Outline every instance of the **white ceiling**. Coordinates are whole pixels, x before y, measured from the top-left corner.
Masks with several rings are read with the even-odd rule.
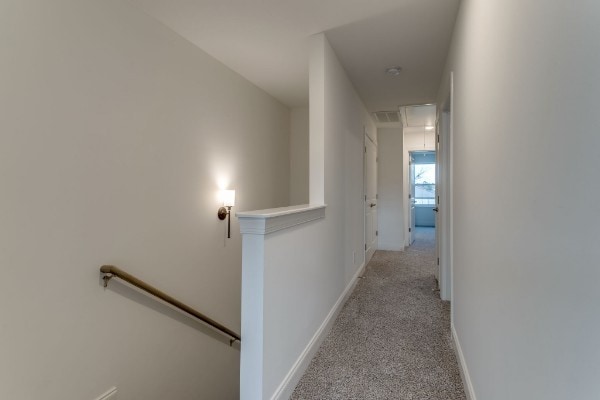
[[[400,112],[403,125],[406,128],[420,128],[425,129],[425,127],[434,127],[436,120],[436,105],[430,104],[413,106],[400,107]]]
[[[324,31],[369,111],[396,110],[399,105],[434,102],[450,40],[459,0],[128,0],[140,8],[290,107],[305,106],[308,102],[308,42],[311,35]],[[398,64],[404,68],[400,76],[392,77],[384,74],[384,68]]]
[[[328,31],[326,35],[369,111],[397,110],[398,106],[431,103],[435,101],[450,43],[459,0],[423,0],[411,1],[403,0],[397,2],[398,6],[395,10]],[[402,70],[399,76],[391,76],[384,73],[385,67],[401,66]]]

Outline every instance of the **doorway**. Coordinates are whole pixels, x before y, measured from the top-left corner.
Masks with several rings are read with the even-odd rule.
[[[415,176],[416,166],[415,162],[421,162],[418,156],[424,153],[426,154],[436,150],[435,139],[435,130],[437,107],[435,104],[424,104],[420,105],[409,105],[400,107],[400,111],[402,115],[403,129],[403,177],[402,181],[404,197],[403,208],[404,224],[403,222],[404,244],[406,248],[414,243],[418,229],[416,221],[420,220],[424,210],[420,210],[420,206],[416,204],[415,198],[417,195],[413,181]]]
[[[436,174],[437,170],[436,163],[436,151],[409,151],[410,211],[410,245],[417,238],[424,241],[434,243],[436,236]],[[439,279],[438,272],[435,279]]]

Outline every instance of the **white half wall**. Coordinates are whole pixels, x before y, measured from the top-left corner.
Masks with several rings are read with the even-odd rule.
[[[378,186],[379,244],[379,249],[399,251],[404,249],[405,241],[404,237],[403,182],[403,133],[401,128],[378,128],[379,147],[378,178]]]
[[[600,186],[598,176],[598,152],[600,145],[598,106],[600,92],[598,39],[600,35],[600,3],[596,1],[565,2],[558,0],[518,1],[464,0],[461,5],[444,80],[454,73],[453,183],[454,281],[453,291],[454,325],[475,397],[480,400],[530,400],[597,399],[600,393],[600,320],[598,316],[600,271],[598,261],[600,257]]]
[[[217,219],[219,186],[237,189],[237,209],[286,206],[289,198],[289,109],[155,20],[121,0],[0,1],[0,41],[2,72],[0,76],[0,177],[2,194],[0,198],[0,316],[0,398],[15,400],[45,399],[92,400],[116,386],[119,399],[238,399],[239,350],[204,327],[113,280],[105,291],[98,278],[101,264],[115,264],[199,310],[236,331],[240,329],[241,244],[237,219],[232,218],[232,239],[226,239],[226,223]]]

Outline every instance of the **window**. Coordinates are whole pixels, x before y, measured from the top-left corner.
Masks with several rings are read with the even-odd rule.
[[[415,205],[435,205],[435,164],[416,164],[414,169],[415,195]]]

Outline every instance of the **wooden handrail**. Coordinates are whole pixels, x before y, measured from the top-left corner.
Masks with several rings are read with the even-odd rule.
[[[117,267],[110,265],[103,265],[100,269],[101,273],[105,274],[103,277],[104,283],[104,287],[107,287],[108,281],[114,277],[116,277],[158,298],[169,304],[194,317],[209,325],[222,333],[231,337],[230,344],[231,345],[236,341],[241,341],[240,335],[196,310],[139,279],[124,271]]]

